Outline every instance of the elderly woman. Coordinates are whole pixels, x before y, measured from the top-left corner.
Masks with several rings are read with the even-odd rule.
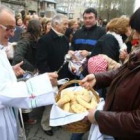
[[[95,87],[96,85],[96,88],[110,86],[108,92],[106,99],[105,105],[103,111],[95,110],[90,110],[88,116],[89,121],[92,123],[97,123],[101,132],[101,133],[113,136],[116,140],[139,140],[140,138],[140,77],[140,50],[136,50],[138,51],[133,54],[132,53],[128,61],[128,62],[118,69],[112,71],[101,73],[91,74],[87,76],[82,80],[81,85],[89,89],[89,87]],[[134,31],[134,35],[135,39],[137,38],[140,44],[140,7],[131,17],[130,21],[130,25]]]

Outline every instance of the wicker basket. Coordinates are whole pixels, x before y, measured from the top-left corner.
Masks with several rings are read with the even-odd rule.
[[[87,132],[90,128],[91,123],[87,120],[88,121],[83,120],[85,121],[82,120],[77,122],[76,122],[69,124],[68,124],[62,127],[69,131],[73,133],[82,133]],[[66,83],[60,87],[58,93],[56,97],[56,101],[58,101],[60,99],[61,95],[61,91],[68,86],[75,83],[79,83],[81,81],[79,80],[72,80]],[[96,98],[96,99],[99,104],[99,97],[93,88],[90,89]]]

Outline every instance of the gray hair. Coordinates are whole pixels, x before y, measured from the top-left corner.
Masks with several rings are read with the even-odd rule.
[[[62,23],[64,18],[66,18],[68,17],[62,14],[57,14],[52,18],[51,23],[52,27],[55,27],[56,23],[61,24]]]
[[[3,11],[6,11],[12,15],[15,15],[13,11],[9,8],[7,6],[3,5],[0,4],[0,18]]]

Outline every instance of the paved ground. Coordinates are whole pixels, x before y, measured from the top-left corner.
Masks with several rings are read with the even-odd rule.
[[[44,108],[36,108],[38,109],[34,109],[30,115],[32,117],[36,119],[37,119],[37,123],[33,125],[25,125],[27,140],[70,140],[71,133],[67,131],[66,131],[62,128],[61,127],[57,127],[53,128],[54,134],[54,136],[49,136],[44,133],[41,127],[40,122],[42,114]],[[85,134],[83,138],[83,140],[87,140],[87,135],[89,134]],[[21,138],[20,140],[22,140]]]

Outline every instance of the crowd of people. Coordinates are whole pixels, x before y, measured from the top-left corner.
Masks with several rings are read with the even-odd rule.
[[[46,83],[46,88],[43,87],[44,93],[41,92],[40,95],[35,93],[36,100],[46,97],[48,93],[54,93],[53,87],[57,86],[57,81],[64,78],[75,79],[80,79],[80,85],[88,89],[93,88],[98,91],[100,97],[105,98],[105,104],[102,111],[96,110],[90,110],[86,118],[93,124],[98,124],[101,133],[114,137],[115,140],[140,140],[140,114],[139,105],[140,107],[139,86],[140,52],[139,48],[140,44],[140,7],[129,17],[123,16],[112,19],[107,23],[106,21],[103,26],[98,19],[97,11],[93,8],[86,9],[83,14],[83,22],[81,23],[76,20],[69,20],[67,16],[62,14],[55,14],[52,18],[40,17],[35,14],[33,15],[23,15],[20,13],[15,15],[13,11],[4,5],[0,5],[0,79],[1,83],[0,90],[0,135],[2,140],[18,140],[18,127],[17,123],[19,118],[17,108],[22,108],[24,123],[31,124],[37,123],[35,119],[29,118],[29,114],[32,108],[29,103],[33,101],[32,96],[29,92],[28,80],[17,82],[17,79],[23,78],[27,72],[38,75],[34,78],[39,78]],[[52,104],[44,101],[43,103],[38,102],[38,106],[44,106],[45,108],[42,116],[41,123],[42,129],[47,135],[52,136],[53,134],[53,130],[49,123],[49,118]],[[85,59],[83,68],[77,69],[76,64],[71,65],[68,63],[64,65],[65,57],[68,54],[74,60],[76,54]],[[82,140],[84,133],[73,133],[70,140]],[[7,55],[13,53],[12,58]],[[43,85],[38,87],[41,91]],[[59,68],[63,65],[62,69],[59,72]]]

